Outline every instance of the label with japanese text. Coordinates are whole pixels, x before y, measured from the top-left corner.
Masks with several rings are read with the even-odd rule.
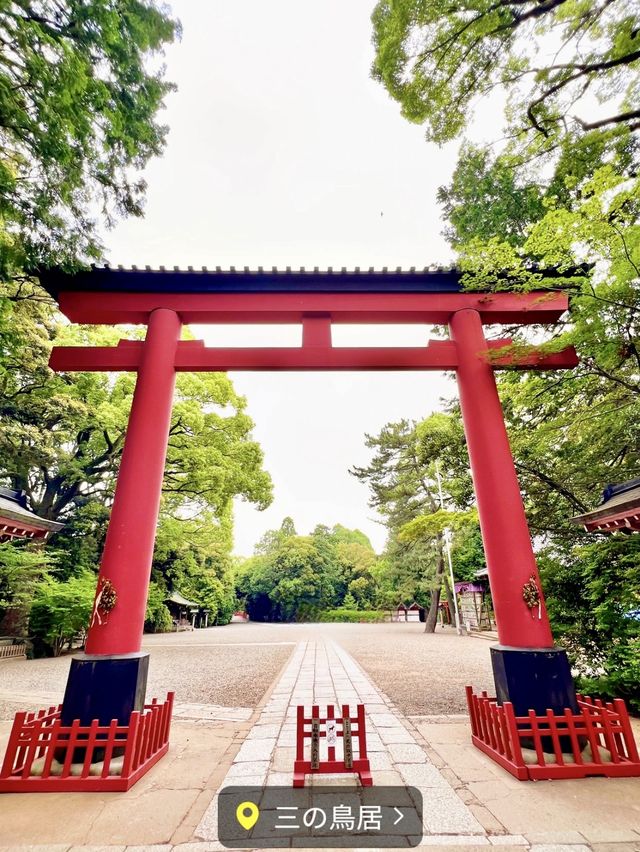
[[[218,840],[228,848],[322,847],[413,847],[420,843],[423,837],[422,796],[415,787],[390,786],[361,788],[363,787],[331,786],[310,788],[237,786],[225,787],[218,793]]]

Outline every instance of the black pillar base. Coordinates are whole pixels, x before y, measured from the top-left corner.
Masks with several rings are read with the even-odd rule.
[[[143,711],[148,673],[149,653],[138,652],[120,655],[77,655],[72,660],[62,707],[61,720],[64,725],[71,724],[74,719],[79,719],[82,725],[88,725],[96,718],[101,724],[107,725],[115,718],[120,725],[127,725],[134,710]]]
[[[548,708],[562,715],[566,708],[578,713],[578,707],[575,689],[566,652],[560,648],[532,649],[495,645],[490,648],[497,700],[500,705],[507,701],[512,702],[516,716],[527,716],[530,709],[538,715],[545,715]],[[551,737],[541,737],[542,747],[545,752],[554,752]],[[563,751],[571,752],[571,738],[560,737]],[[533,741],[522,740],[522,746],[533,748]]]
[[[490,650],[497,699],[499,704],[509,701],[513,704],[516,715],[525,716],[531,708],[538,714],[544,714],[548,708],[557,713],[563,713],[565,708],[578,712],[575,689],[566,652],[560,648],[534,649],[495,645]]]

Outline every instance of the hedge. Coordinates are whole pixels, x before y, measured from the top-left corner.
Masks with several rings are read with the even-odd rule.
[[[388,617],[388,613],[384,611],[362,610],[357,610],[341,608],[326,610],[318,613],[318,620],[322,622],[349,622],[353,623],[364,622],[379,622]]]

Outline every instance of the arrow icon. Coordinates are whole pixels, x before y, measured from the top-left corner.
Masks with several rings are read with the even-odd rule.
[[[393,824],[394,826],[398,824],[404,817],[403,813],[396,807],[394,805],[394,810],[398,815],[398,817]]]

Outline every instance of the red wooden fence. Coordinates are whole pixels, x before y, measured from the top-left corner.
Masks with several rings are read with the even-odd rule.
[[[611,777],[640,776],[640,759],[624,701],[616,699],[611,703],[578,695],[579,713],[566,709],[561,715],[549,710],[543,715],[538,715],[532,710],[525,716],[516,716],[511,702],[499,704],[484,691],[479,697],[473,694],[472,687],[466,689],[474,745],[520,780],[576,778],[598,775]]]
[[[305,716],[304,706],[297,706],[297,743],[293,782],[293,787],[304,787],[306,774],[330,773],[328,774],[357,773],[363,786],[373,786],[369,760],[367,754],[365,715],[364,705],[357,705],[356,716],[351,716],[350,705],[343,704],[341,717],[336,717],[334,705],[328,705],[325,717],[320,715],[320,707],[312,706],[310,717]],[[305,759],[305,739],[312,739],[312,727],[315,721],[319,727],[318,738],[327,738],[326,721],[336,719],[336,737],[343,738],[343,760],[337,759],[335,745],[327,745],[327,760],[318,760],[316,767],[312,765],[312,760]],[[346,761],[344,753],[345,729],[348,725],[351,729],[351,741],[358,743],[358,756]],[[337,725],[341,726],[338,731]]]
[[[18,712],[15,717],[0,775],[0,792],[127,791],[167,752],[174,693],[168,693],[166,701],[159,704],[155,698],[142,712],[134,711],[127,726],[119,725],[115,719],[108,725],[102,725],[96,720],[86,727],[76,720],[70,725],[63,725],[60,719],[60,707],[52,707],[35,712]]]

